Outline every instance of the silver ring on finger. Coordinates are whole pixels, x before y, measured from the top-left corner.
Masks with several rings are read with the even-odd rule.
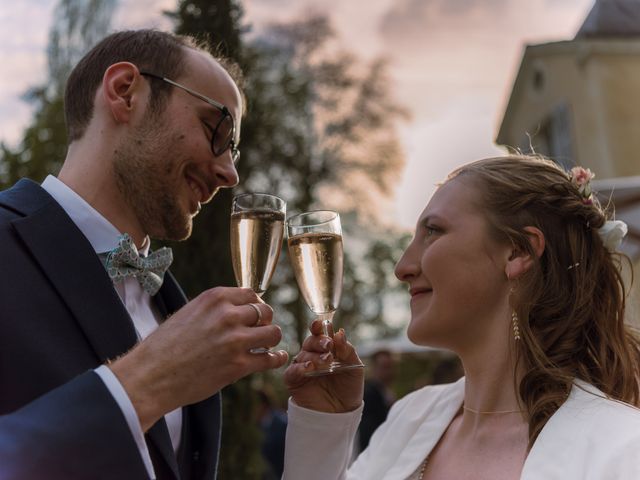
[[[250,306],[256,311],[257,315],[257,320],[253,327],[256,327],[260,325],[262,318],[262,314],[261,310],[257,304],[253,303],[249,303],[248,305]]]

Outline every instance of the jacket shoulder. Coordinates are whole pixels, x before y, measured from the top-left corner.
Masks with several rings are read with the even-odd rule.
[[[413,416],[418,415],[424,415],[435,408],[441,406],[445,406],[462,398],[464,390],[464,379],[461,379],[456,382],[449,384],[433,385],[425,386],[406,395],[395,403],[391,408],[389,415],[390,420],[396,416],[402,416],[411,411]]]
[[[4,221],[27,215],[36,211],[48,204],[55,201],[39,184],[28,179],[22,179],[8,189],[0,192],[0,221]]]

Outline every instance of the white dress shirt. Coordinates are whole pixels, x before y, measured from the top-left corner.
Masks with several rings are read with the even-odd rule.
[[[108,252],[118,245],[118,239],[122,234],[106,219],[80,196],[56,177],[49,175],[42,184],[43,188],[56,200],[88,240],[97,254]],[[142,340],[158,327],[160,316],[150,296],[133,276],[113,285],[133,321],[138,338]],[[96,370],[123,412],[151,479],[155,475],[148,450],[137,414],[126,392],[116,377],[107,366],[103,365]],[[182,420],[182,409],[176,409],[165,416],[174,451],[177,452],[180,443]],[[150,244],[148,236],[139,252],[143,256],[147,256]]]
[[[412,477],[435,446],[461,407],[464,399],[465,378],[453,384],[425,387],[406,396],[394,404],[387,419],[374,433],[368,446],[347,470],[347,466],[356,427],[362,410],[341,414],[327,414],[300,408],[290,399],[283,480],[405,480]],[[567,401],[549,418],[526,457],[520,480],[640,480],[640,410],[623,403],[609,399],[595,387],[576,379]]]

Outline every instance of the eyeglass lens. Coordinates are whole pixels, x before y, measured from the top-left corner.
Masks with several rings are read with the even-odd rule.
[[[221,155],[229,146],[233,140],[234,130],[234,125],[233,118],[227,113],[223,113],[223,115],[215,130],[212,140],[212,150],[216,156]]]

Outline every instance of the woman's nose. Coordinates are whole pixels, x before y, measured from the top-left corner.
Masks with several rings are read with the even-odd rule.
[[[394,272],[396,276],[400,281],[407,282],[419,273],[419,262],[415,261],[413,249],[413,241],[407,248],[396,265]]]

